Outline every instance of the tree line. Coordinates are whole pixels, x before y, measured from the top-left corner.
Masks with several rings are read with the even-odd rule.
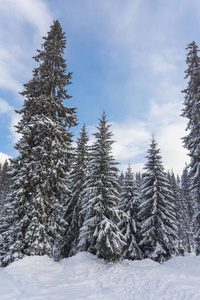
[[[71,83],[72,73],[68,72],[66,62],[63,56],[66,45],[66,37],[58,20],[54,22],[34,60],[40,65],[33,72],[33,78],[24,85],[24,90],[21,94],[24,98],[23,109],[15,111],[22,116],[16,128],[21,137],[15,146],[19,153],[17,157],[10,160],[10,165],[6,162],[0,169],[1,198],[0,207],[0,253],[1,265],[4,266],[27,255],[48,255],[56,260],[74,255],[80,251],[88,251],[108,261],[116,261],[122,258],[133,259],[150,258],[161,263],[176,254],[178,243],[183,242],[186,251],[191,252],[193,248],[199,255],[199,186],[200,180],[198,160],[198,109],[200,74],[200,63],[197,46],[194,42],[188,46],[189,52],[187,59],[188,67],[186,75],[189,80],[187,89],[183,91],[185,95],[183,116],[188,118],[188,128],[190,132],[184,139],[184,146],[190,151],[191,163],[184,170],[181,178],[175,178],[174,174],[164,171],[160,150],[153,136],[150,142],[143,174],[133,174],[130,164],[125,173],[120,175],[115,159],[112,154],[113,134],[104,111],[94,134],[95,141],[92,146],[88,146],[89,138],[85,124],[76,142],[76,149],[72,145],[73,136],[71,128],[77,125],[76,108],[65,106],[64,101],[71,100],[66,87]]]

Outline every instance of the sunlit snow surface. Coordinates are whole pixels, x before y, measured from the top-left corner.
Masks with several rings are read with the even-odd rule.
[[[200,258],[193,255],[187,255],[184,257],[177,257],[161,265],[148,259],[140,261],[124,261],[116,263],[107,263],[88,253],[82,252],[74,257],[62,260],[61,262],[55,262],[47,256],[39,257],[40,256],[28,257],[11,264],[5,268],[0,268],[0,300],[7,300],[84,300],[120,300],[165,300],[163,299],[172,300],[200,300]]]

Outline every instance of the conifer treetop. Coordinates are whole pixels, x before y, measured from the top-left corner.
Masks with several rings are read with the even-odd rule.
[[[41,50],[37,50],[38,54],[34,58],[35,61],[39,63],[39,66],[33,70],[33,78],[28,83],[24,84],[24,91],[20,94],[26,97],[24,103],[24,107],[20,110],[15,111],[20,114],[26,114],[27,110],[29,111],[29,115],[44,115],[53,120],[59,121],[69,127],[77,125],[77,121],[75,116],[76,108],[68,108],[63,104],[63,100],[71,98],[68,94],[66,87],[67,85],[71,84],[72,72],[66,73],[67,69],[66,61],[63,57],[64,50],[66,47],[66,40],[65,33],[62,32],[62,28],[59,21],[54,21],[46,37],[43,37],[44,41],[41,47]]]

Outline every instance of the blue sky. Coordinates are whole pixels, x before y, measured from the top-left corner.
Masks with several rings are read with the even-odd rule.
[[[186,51],[186,45],[194,40],[200,47],[200,0],[170,0],[166,1],[146,0],[102,0],[98,1],[90,0],[0,0],[0,162],[8,156],[17,156],[14,144],[19,138],[15,132],[14,126],[20,117],[13,111],[22,107],[23,99],[18,93],[23,90],[23,84],[29,81],[32,76],[32,71],[36,64],[32,58],[40,48],[42,41],[53,21],[58,19],[67,37],[67,46],[65,54],[67,61],[68,71],[73,72],[73,84],[68,87],[69,94],[73,96],[65,105],[78,107],[79,126],[73,130],[76,137],[84,122],[90,134],[94,132],[99,118],[104,110],[110,123],[114,137],[113,153],[117,161],[121,163],[119,169],[125,169],[130,161],[134,172],[141,170],[146,161],[145,157],[152,133],[158,142],[161,153],[166,170],[173,168],[176,173],[181,173],[188,158],[180,140],[184,136],[187,120],[180,117],[184,96],[181,92],[186,86],[187,82],[184,78]]]

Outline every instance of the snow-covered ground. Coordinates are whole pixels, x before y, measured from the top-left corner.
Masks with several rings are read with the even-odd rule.
[[[0,268],[0,300],[55,300],[103,300],[165,300],[200,300],[200,258],[193,255],[187,255],[184,257],[177,257],[161,265],[148,259],[140,261],[124,261],[116,263],[107,263],[88,253],[82,252],[74,257],[62,260],[61,262],[55,262],[47,256],[41,257],[37,256],[33,257],[27,257],[11,264],[5,268]]]

